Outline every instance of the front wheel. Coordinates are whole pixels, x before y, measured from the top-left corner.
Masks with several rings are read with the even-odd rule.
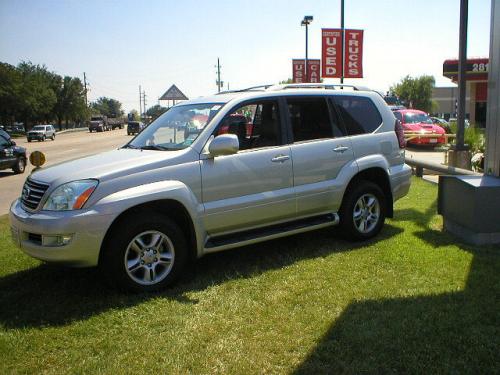
[[[379,233],[384,223],[386,214],[386,204],[385,197],[381,189],[378,185],[368,181],[362,180],[346,192],[340,211],[340,227],[344,235],[353,240],[365,240],[373,237]]]
[[[52,141],[54,141],[56,136],[55,135],[54,133],[51,138]]]
[[[45,134],[44,136],[43,134],[42,141],[45,142],[46,138]]]
[[[104,275],[113,285],[123,289],[142,292],[158,290],[173,283],[180,275],[187,261],[187,246],[184,234],[178,226],[166,216],[159,214],[145,214],[143,216],[126,219],[115,225],[108,237],[103,252],[100,267]]]
[[[16,163],[12,169],[16,174],[20,174],[24,173],[26,165],[26,159],[23,157],[18,157]]]

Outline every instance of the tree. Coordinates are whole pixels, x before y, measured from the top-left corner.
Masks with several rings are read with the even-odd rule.
[[[2,124],[7,123],[12,123],[22,107],[21,102],[20,90],[22,85],[21,80],[21,76],[14,66],[6,63],[0,63],[0,120]]]
[[[147,116],[151,116],[152,120],[154,120],[158,117],[164,113],[169,109],[165,107],[160,106],[158,104],[154,106],[149,108],[146,112],[146,113]]]
[[[56,95],[54,91],[54,87],[59,77],[55,73],[49,72],[45,66],[35,65],[30,62],[21,62],[17,68],[21,78],[21,87],[19,91],[20,99],[19,117],[25,122],[25,128],[28,122],[47,121],[51,116],[54,107],[57,101]]]
[[[67,128],[68,120],[71,120],[75,122],[79,122],[85,119],[88,115],[88,110],[85,104],[85,91],[82,83],[80,79],[66,76],[61,80],[56,92],[57,100],[54,110],[54,114],[56,115],[60,130],[62,127],[62,121],[65,120]]]
[[[124,113],[122,109],[122,103],[117,100],[111,98],[103,97],[99,97],[95,102],[91,103],[91,106],[94,111],[100,114],[105,115],[109,117],[121,117]]]
[[[408,75],[398,83],[390,87],[390,91],[407,103],[410,108],[415,108],[427,112],[432,112],[434,106],[432,99],[432,90],[435,84],[435,80],[433,76],[425,75],[414,78]]]

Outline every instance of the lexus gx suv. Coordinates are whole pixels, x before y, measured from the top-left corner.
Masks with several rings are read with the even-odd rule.
[[[402,128],[380,95],[368,90],[349,90],[327,85],[282,85],[231,92],[187,101],[174,106],[121,148],[108,152],[71,161],[35,171],[27,178],[20,198],[13,202],[9,213],[13,240],[26,254],[44,261],[76,266],[99,266],[112,284],[130,290],[143,291],[159,289],[174,282],[182,273],[187,262],[206,254],[321,228],[339,226],[342,234],[356,241],[374,237],[382,228],[385,218],[393,216],[393,203],[409,191],[411,170],[404,162],[404,141]]]

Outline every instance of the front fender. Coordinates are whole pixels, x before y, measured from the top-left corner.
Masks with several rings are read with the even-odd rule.
[[[131,208],[147,203],[163,200],[171,200],[176,201],[184,206],[190,217],[196,234],[197,252],[199,256],[204,240],[204,232],[201,221],[199,219],[203,210],[203,206],[197,199],[189,187],[180,181],[170,180],[150,183],[129,188],[116,192],[104,197],[94,204],[92,208],[104,214],[108,214],[116,217]]]

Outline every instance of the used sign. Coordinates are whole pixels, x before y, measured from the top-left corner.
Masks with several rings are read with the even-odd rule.
[[[293,79],[293,83],[303,83],[307,82],[314,83],[320,83],[320,59],[308,59],[308,76],[306,80],[305,67],[305,59],[293,59],[292,62],[293,76],[292,74]]]

